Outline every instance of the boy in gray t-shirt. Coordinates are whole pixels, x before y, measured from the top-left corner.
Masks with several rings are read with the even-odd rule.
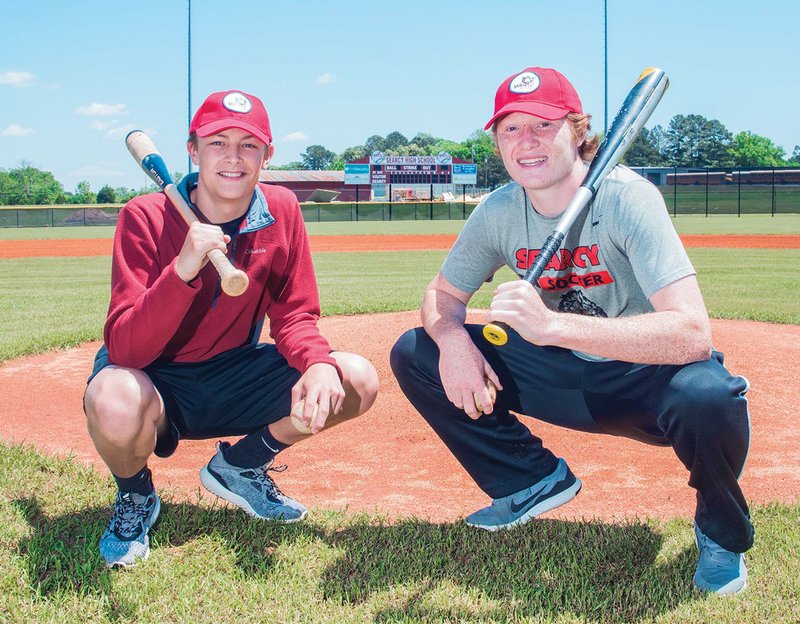
[[[521,279],[499,285],[486,320],[509,325],[509,343],[497,348],[482,337],[481,326],[465,325],[467,303],[478,288],[505,264],[522,277],[584,178],[598,140],[588,134],[590,116],[583,113],[579,97],[567,79],[555,70],[533,66],[511,76],[496,90],[495,113],[488,124],[512,182],[487,196],[471,215],[438,274],[426,290],[422,306],[423,327],[405,333],[391,351],[392,368],[405,394],[476,482],[494,501],[466,518],[469,525],[490,530],[514,527],[573,499],[582,485],[563,460],[554,456],[512,412],[583,431],[625,436],[653,444],[670,445],[690,473],[690,485],[697,490],[695,533],[700,556],[693,582],[701,590],[725,594],[743,590],[747,575],[743,552],[752,546],[754,532],[738,481],[749,447],[748,383],[724,369],[722,354],[712,349],[709,321],[692,266],[671,223],[661,195],[653,185],[623,166],[616,167],[601,185],[592,203],[577,219],[535,286]]]

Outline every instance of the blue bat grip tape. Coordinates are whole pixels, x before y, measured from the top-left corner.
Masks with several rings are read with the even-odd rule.
[[[143,169],[151,175],[162,190],[168,185],[173,184],[173,182],[163,159],[160,154],[154,153],[143,158],[142,163]]]

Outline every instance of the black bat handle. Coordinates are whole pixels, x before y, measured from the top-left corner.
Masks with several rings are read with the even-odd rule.
[[[546,266],[558,250],[565,236],[564,232],[554,230],[547,238],[535,260],[529,267],[524,276],[523,279],[528,282],[536,285]]]

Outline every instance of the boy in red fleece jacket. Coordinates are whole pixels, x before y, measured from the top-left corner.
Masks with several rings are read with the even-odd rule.
[[[162,192],[133,198],[121,211],[114,242],[111,299],[104,334],[104,344],[97,355],[84,399],[89,431],[96,448],[114,476],[119,488],[112,518],[99,546],[108,566],[128,566],[149,555],[149,533],[161,510],[146,461],[152,453],[165,458],[174,452],[180,438],[199,439],[221,436],[244,436],[235,444],[222,443],[199,475],[205,488],[259,518],[288,522],[302,521],[308,510],[282,493],[268,473],[278,452],[314,433],[364,413],[373,403],[379,387],[375,368],[362,356],[333,350],[317,328],[320,310],[316,280],[301,210],[294,195],[286,189],[259,184],[259,175],[274,153],[268,114],[259,98],[237,90],[210,94],[191,121],[188,150],[199,171],[184,177],[178,188],[200,220],[189,227]],[[232,298],[221,291],[219,277],[206,256],[213,249],[221,249],[251,280],[243,295]],[[265,317],[274,343],[258,343]],[[290,417],[292,406],[303,405],[299,423]]]

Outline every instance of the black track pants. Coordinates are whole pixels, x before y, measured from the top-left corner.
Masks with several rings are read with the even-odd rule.
[[[467,330],[504,385],[493,413],[474,421],[449,401],[443,390],[438,369],[439,349],[421,327],[404,333],[391,350],[391,366],[403,392],[484,492],[493,498],[506,496],[532,485],[554,471],[557,459],[510,411],[554,424],[582,431],[618,435],[654,444],[671,446],[690,474],[689,485],[697,490],[696,522],[705,534],[728,550],[742,553],[753,544],[753,527],[749,520],[749,511],[738,482],[749,449],[750,429],[746,392],[749,386],[744,378],[731,375],[724,366],[722,353],[714,352],[710,360],[682,366],[654,366],[615,361],[590,363],[566,349],[531,345],[511,329],[508,344],[498,348],[484,340],[480,325],[467,325]]]

